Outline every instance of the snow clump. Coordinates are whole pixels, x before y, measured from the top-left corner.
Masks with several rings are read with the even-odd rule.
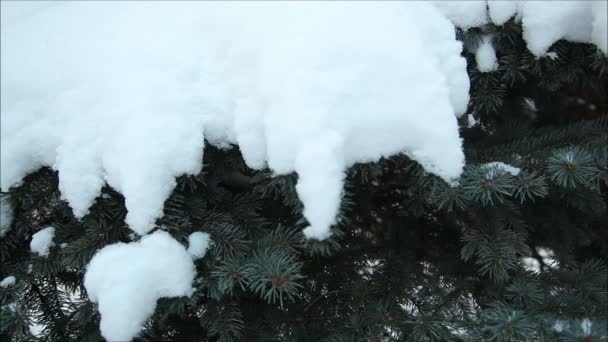
[[[87,267],[84,282],[90,300],[98,304],[98,309],[101,315],[100,329],[104,338],[109,341],[129,341],[139,333],[144,323],[153,314],[158,298],[169,297],[191,296],[192,290],[192,282],[195,276],[195,270],[192,258],[185,248],[167,233],[162,231],[157,231],[143,237],[140,241],[126,244],[118,243],[104,247],[95,254]]]
[[[40,256],[46,256],[48,253],[50,248],[53,244],[53,240],[55,233],[55,228],[51,227],[47,227],[39,231],[34,234],[30,243],[30,248],[31,252],[36,253]]]

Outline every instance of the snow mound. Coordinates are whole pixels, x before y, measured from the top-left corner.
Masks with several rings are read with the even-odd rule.
[[[202,232],[195,232],[190,234],[188,238],[189,245],[187,251],[193,258],[198,259],[203,257],[206,253],[209,247],[211,242],[209,234]]]
[[[48,253],[50,248],[53,244],[53,240],[55,233],[55,228],[51,227],[47,227],[39,231],[34,234],[30,243],[30,248],[31,252],[36,253],[40,256],[46,256]]]
[[[16,278],[13,276],[8,276],[6,277],[0,281],[0,287],[5,288],[6,288],[15,284],[16,282]]]
[[[578,42],[595,44],[604,54],[608,56],[608,9],[606,0],[566,1],[545,1],[511,0],[501,1],[483,0],[469,1],[435,1],[434,3],[439,10],[457,26],[463,29],[482,26],[490,22],[500,26],[513,17],[522,22],[524,38],[530,51],[537,56],[544,56],[552,44],[561,39]]]
[[[159,231],[143,237],[140,241],[128,244],[120,243],[107,246],[97,252],[87,267],[84,284],[91,301],[98,303],[98,309],[101,315],[100,329],[103,337],[110,341],[129,341],[138,334],[146,320],[153,314],[158,298],[165,297],[191,296],[193,282],[195,271],[192,259],[184,247],[165,232]]]
[[[164,202],[175,186],[175,176],[200,173],[204,140],[219,146],[238,144],[248,165],[257,169],[268,167],[278,174],[297,172],[301,180],[297,189],[311,226],[306,235],[319,238],[328,236],[339,206],[344,169],[357,162],[366,162],[404,152],[429,171],[451,182],[460,176],[464,162],[456,117],[467,109],[469,84],[465,61],[460,55],[462,44],[455,40],[455,28],[433,5],[417,2],[345,3],[285,2],[218,3],[214,2],[58,2],[43,8],[19,10],[19,5],[2,3],[2,14],[11,19],[1,29],[1,189],[7,189],[41,166],[48,165],[59,171],[60,191],[78,217],[85,215],[105,182],[123,194],[128,212],[126,221],[131,229],[141,235],[148,233],[162,214]]]

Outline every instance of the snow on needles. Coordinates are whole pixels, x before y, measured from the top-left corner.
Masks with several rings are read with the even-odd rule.
[[[456,117],[467,109],[469,83],[461,43],[455,40],[455,27],[431,4],[419,2],[324,2],[226,2],[59,2],[18,12],[19,5],[2,3],[2,14],[11,19],[1,28],[1,187],[4,191],[41,166],[48,165],[59,171],[60,191],[78,217],[85,215],[106,182],[124,195],[128,214],[125,222],[138,234],[147,234],[161,215],[164,202],[175,186],[175,176],[200,173],[204,140],[219,146],[238,144],[249,167],[259,169],[267,166],[277,174],[298,173],[300,181],[297,187],[310,226],[305,232],[309,238],[327,238],[339,207],[345,169],[356,162],[366,162],[397,153],[406,153],[426,169],[450,182],[460,176],[464,162]]]
[[[6,288],[15,284],[16,282],[16,278],[13,276],[8,276],[6,277],[0,281],[0,287],[5,288]]]
[[[201,258],[205,255],[211,243],[210,235],[208,233],[200,232],[195,232],[190,234],[188,238],[188,242],[189,242],[187,251],[192,257],[196,259]]]
[[[502,25],[513,17],[522,22],[524,38],[530,51],[537,56],[544,56],[552,44],[561,39],[577,42],[593,43],[606,55],[608,55],[608,9],[606,0],[548,1],[508,0],[467,0],[463,1],[434,1],[435,5],[457,26],[463,29],[482,26],[488,22],[492,22],[497,25]]]
[[[55,233],[55,228],[51,227],[47,227],[39,231],[34,234],[30,243],[30,248],[31,252],[36,253],[40,256],[46,256],[48,253],[51,246],[53,246],[53,240]]]
[[[192,292],[192,284],[195,274],[193,260],[184,247],[165,232],[158,231],[143,237],[140,241],[126,244],[120,243],[107,246],[96,253],[87,267],[84,282],[90,300],[98,304],[98,309],[101,315],[100,329],[104,338],[109,341],[129,341],[139,333],[146,320],[153,314],[158,299],[164,297],[190,296]]]

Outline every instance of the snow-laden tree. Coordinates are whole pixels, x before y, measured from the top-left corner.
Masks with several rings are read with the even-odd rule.
[[[11,341],[212,341],[538,341],[607,339],[607,268],[601,257],[607,255],[608,78],[606,1],[477,1],[312,3],[112,2],[19,3],[2,1],[1,77],[0,338]]]

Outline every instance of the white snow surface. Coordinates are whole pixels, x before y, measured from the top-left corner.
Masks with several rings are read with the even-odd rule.
[[[0,200],[0,237],[4,237],[4,236],[10,229],[13,219],[13,214],[12,209],[9,204],[2,200]]]
[[[463,29],[467,29],[482,26],[488,22],[487,1],[483,0],[452,0],[448,1],[444,0],[437,0],[432,2],[444,13],[444,15],[448,18],[457,26]]]
[[[55,233],[55,228],[51,227],[47,227],[42,229],[34,234],[30,243],[30,248],[31,252],[36,253],[40,256],[46,256],[48,253],[50,248],[53,244],[53,240]]]
[[[5,190],[18,183],[24,176],[42,166],[50,166],[59,171],[60,191],[78,217],[85,215],[106,182],[125,196],[128,226],[140,235],[148,233],[162,214],[164,202],[174,188],[176,175],[200,173],[204,139],[220,147],[238,144],[249,167],[259,169],[267,166],[277,174],[298,173],[300,181],[296,188],[311,226],[304,231],[309,238],[327,238],[339,207],[345,169],[356,162],[369,162],[390,154],[405,153],[431,172],[450,182],[460,176],[464,162],[456,118],[467,109],[469,84],[461,43],[455,40],[454,26],[431,4],[419,2],[228,2],[66,2],[25,4],[2,2],[2,23],[1,78],[0,187]]]
[[[495,50],[492,44],[492,37],[489,35],[487,35],[482,38],[482,41],[475,52],[475,56],[477,67],[480,72],[489,72],[497,70],[498,64]]]
[[[203,257],[206,253],[211,243],[210,235],[208,233],[200,232],[195,232],[190,234],[188,238],[188,242],[189,242],[188,246],[187,251],[193,258],[198,259]]]
[[[526,40],[528,49],[536,56],[544,56],[552,44],[561,39],[577,42],[591,43],[596,45],[604,54],[608,55],[608,13],[607,0],[548,1],[528,0],[508,0],[504,1],[480,0],[466,0],[464,1],[434,1],[435,5],[457,26],[463,29],[478,27],[490,22],[501,26],[513,16],[522,22],[524,39]]]
[[[143,237],[140,241],[126,244],[120,243],[107,246],[97,252],[89,263],[85,275],[84,284],[91,301],[98,303],[98,309],[101,315],[100,329],[104,338],[109,341],[129,341],[139,333],[146,320],[153,314],[158,299],[162,297],[171,297],[190,296],[192,292],[192,284],[195,274],[193,259],[186,249],[166,232],[158,231]]]
[[[6,277],[0,281],[0,287],[5,288],[6,288],[15,284],[16,282],[16,278],[13,276],[8,276]]]
[[[515,0],[487,0],[487,6],[489,19],[496,25],[502,25],[517,14],[518,6],[519,1]]]

